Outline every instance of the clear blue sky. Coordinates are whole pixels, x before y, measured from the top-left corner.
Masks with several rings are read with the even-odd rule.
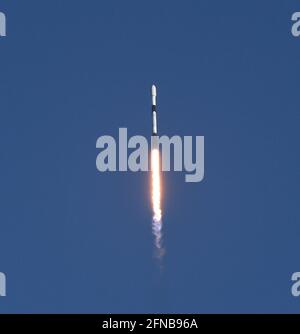
[[[295,0],[217,1],[140,1],[9,0],[0,2],[0,9],[7,14],[7,37],[0,40],[0,208],[0,270],[7,274],[7,298],[0,298],[0,312],[247,312],[299,312],[300,300],[290,294],[292,272],[300,271],[299,256],[300,217],[299,208],[299,92],[300,40],[290,34],[292,13],[300,10],[300,2]],[[171,172],[164,175],[164,236],[166,251],[162,275],[153,256],[153,242],[149,193],[149,175],[145,173],[99,173],[96,169],[96,139],[103,134],[116,135],[119,127],[128,127],[129,135],[151,135],[149,87],[155,81],[159,90],[159,127],[161,135],[205,135],[205,179],[200,183],[192,184],[184,183],[184,174]]]

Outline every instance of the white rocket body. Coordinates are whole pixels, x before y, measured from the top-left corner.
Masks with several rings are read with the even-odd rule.
[[[153,84],[151,89],[152,101],[152,135],[157,135],[157,120],[156,103],[156,99],[157,93],[155,84],[154,86]]]

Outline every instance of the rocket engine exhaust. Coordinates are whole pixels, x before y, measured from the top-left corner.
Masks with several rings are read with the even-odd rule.
[[[156,137],[157,135],[157,123],[156,100],[156,88],[153,84],[151,89],[152,101],[152,136],[154,136],[152,141],[151,154],[151,181],[152,185],[151,189],[152,195],[152,208],[153,212],[152,225],[152,230],[155,237],[155,241],[156,255],[160,258],[164,255],[164,250],[162,244],[162,221],[161,198],[161,188],[160,165],[160,155],[158,142]]]

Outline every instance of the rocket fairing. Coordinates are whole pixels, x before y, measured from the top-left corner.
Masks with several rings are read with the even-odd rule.
[[[152,135],[156,136],[157,134],[157,120],[156,103],[156,99],[157,93],[155,84],[154,86],[153,84],[151,88],[152,102]]]

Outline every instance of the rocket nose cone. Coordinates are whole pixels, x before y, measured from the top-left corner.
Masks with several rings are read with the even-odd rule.
[[[152,92],[152,96],[156,96],[156,86],[154,85],[152,85],[151,92]]]

